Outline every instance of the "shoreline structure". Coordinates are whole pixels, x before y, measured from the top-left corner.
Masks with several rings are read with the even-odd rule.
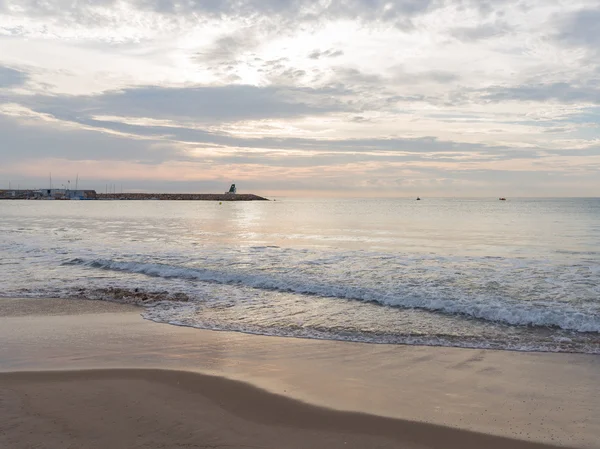
[[[269,201],[268,199],[257,195],[251,194],[194,194],[188,193],[186,194],[180,193],[105,193],[97,193],[97,200],[176,200],[199,201]]]
[[[253,194],[242,194],[234,193],[216,194],[194,193],[98,193],[93,190],[63,190],[57,189],[35,190],[0,190],[0,200],[172,200],[195,201],[270,201],[269,199]]]

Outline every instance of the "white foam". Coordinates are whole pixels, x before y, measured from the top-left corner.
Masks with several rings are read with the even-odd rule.
[[[357,286],[350,283],[333,283],[324,278],[318,280],[303,275],[299,276],[293,274],[258,274],[241,271],[194,268],[151,263],[97,259],[92,260],[74,259],[69,263],[96,268],[134,273],[164,278],[174,278],[225,284],[237,284],[247,287],[300,294],[374,302],[388,306],[419,309],[469,317],[512,325],[553,327],[580,332],[600,332],[600,311],[597,306],[582,303],[577,307],[566,302],[550,301],[520,301],[491,294],[486,295],[467,293],[456,289],[442,288],[436,285],[431,285],[427,278],[421,284],[411,285],[394,284],[394,290],[387,290],[378,286]]]
[[[443,336],[430,335],[426,336],[404,335],[400,334],[392,335],[370,335],[362,333],[343,334],[307,328],[295,328],[297,329],[271,327],[267,328],[254,328],[248,325],[207,322],[200,319],[185,319],[179,318],[179,313],[174,313],[178,318],[173,318],[173,304],[168,305],[172,308],[153,310],[148,310],[142,315],[145,319],[156,322],[185,327],[217,331],[236,332],[258,335],[326,340],[345,341],[378,344],[393,344],[481,349],[490,349],[526,352],[571,352],[593,354],[600,354],[600,345],[594,344],[571,345],[571,340],[567,338],[561,341],[491,341],[487,339],[477,339],[477,340],[458,338],[451,339]],[[188,310],[190,306],[183,306]]]

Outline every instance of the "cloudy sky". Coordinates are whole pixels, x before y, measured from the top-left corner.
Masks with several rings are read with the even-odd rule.
[[[600,0],[78,0],[0,0],[0,186],[45,187],[51,171],[55,186],[79,176],[83,187],[104,190],[107,183],[135,191],[222,192],[234,181],[241,191],[270,195],[333,196],[600,196]]]

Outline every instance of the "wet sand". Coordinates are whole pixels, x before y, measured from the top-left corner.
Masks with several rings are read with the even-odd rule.
[[[512,353],[508,352],[359,344],[256,336],[182,328],[141,320],[139,308],[93,301],[63,300],[0,300],[0,402],[0,448],[124,447],[167,448],[175,447],[348,448],[526,448],[559,446],[598,448],[600,405],[598,392],[600,365],[597,357],[581,355]]]
[[[0,318],[35,316],[60,316],[107,313],[132,312],[139,312],[139,309],[130,305],[100,301],[61,299],[26,299],[0,298]]]
[[[509,448],[520,449],[551,448],[545,445],[518,441],[439,426],[316,407],[282,396],[272,394],[246,384],[222,378],[186,372],[153,370],[94,370],[96,371],[7,373],[0,374],[0,408],[3,418],[0,428],[0,447],[15,448],[44,447],[109,448],[173,448],[177,447],[208,448],[226,447],[237,448],[461,448]]]

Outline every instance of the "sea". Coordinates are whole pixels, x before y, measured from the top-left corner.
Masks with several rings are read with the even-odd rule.
[[[436,198],[362,199],[306,199],[278,198],[274,201],[232,202],[174,201],[0,201],[0,297],[83,298],[136,303],[145,319],[172,325],[275,336],[351,341],[378,344],[420,345],[524,351],[600,353],[600,198],[524,199],[479,198],[475,199]]]

